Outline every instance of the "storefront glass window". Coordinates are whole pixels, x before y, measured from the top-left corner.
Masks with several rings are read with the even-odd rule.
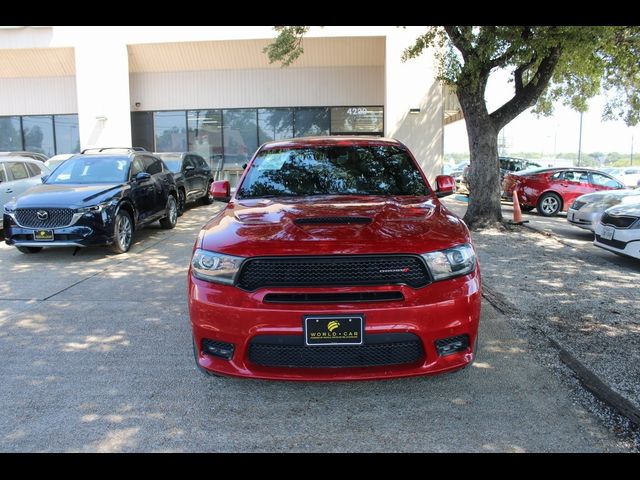
[[[53,132],[53,117],[48,115],[46,116],[26,116],[22,117],[25,149],[27,151],[42,153],[50,157],[55,155]]]
[[[0,151],[23,150],[20,126],[20,118],[16,116],[17,117],[0,117]]]
[[[186,116],[185,111],[160,111],[154,113],[155,151],[162,152],[185,152],[187,149],[187,135]]]
[[[224,168],[236,167],[240,168],[251,158],[258,146],[257,141],[256,109],[232,109],[223,111],[224,162]]]
[[[332,134],[349,133],[358,133],[383,134],[383,107],[333,107],[331,110],[331,130]]]
[[[295,111],[295,137],[310,136],[320,136],[329,135],[330,129],[329,108],[297,108]]]
[[[56,147],[56,154],[77,153],[80,151],[80,147],[78,121],[78,115],[54,115]]]
[[[293,108],[274,108],[272,109],[258,109],[258,134],[259,138],[258,143],[261,144],[268,141],[288,139],[293,137]]]
[[[222,169],[223,152],[222,137],[222,110],[195,110],[187,112],[188,124],[188,150],[202,156],[209,164],[214,172]]]

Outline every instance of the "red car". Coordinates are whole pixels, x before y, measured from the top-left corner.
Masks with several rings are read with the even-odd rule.
[[[189,306],[196,363],[205,373],[254,378],[292,380],[344,380],[389,378],[440,373],[460,369],[470,364],[474,359],[481,304],[480,273],[470,235],[465,223],[441,204],[437,198],[454,192],[455,182],[451,176],[438,176],[433,191],[409,150],[398,141],[371,137],[317,137],[267,143],[257,150],[232,197],[226,180],[212,184],[212,196],[229,204],[203,227],[195,243],[189,274]]]
[[[528,170],[507,174],[502,185],[504,198],[511,200],[515,188],[522,210],[529,211],[535,208],[542,216],[553,216],[562,211],[567,211],[570,206],[576,198],[582,195],[603,190],[619,189],[626,188],[620,181],[603,172],[591,169],[575,167],[568,167],[564,168],[544,168]]]

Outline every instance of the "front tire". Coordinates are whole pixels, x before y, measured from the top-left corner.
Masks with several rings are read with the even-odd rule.
[[[43,247],[31,247],[17,246],[17,249],[21,252],[25,254],[32,254],[37,253],[41,251]]]
[[[126,253],[129,249],[132,243],[133,225],[130,214],[124,210],[120,210],[116,216],[114,224],[114,242],[110,246],[110,250],[115,253],[118,254]]]
[[[172,229],[176,226],[178,214],[178,206],[175,197],[172,195],[170,195],[167,202],[166,213],[165,217],[160,220],[160,224],[163,229]]]
[[[211,187],[213,182],[210,181],[207,186],[207,190],[205,195],[202,199],[202,203],[205,205],[209,205],[213,203],[214,201],[213,195],[210,192]]]
[[[184,212],[185,208],[186,200],[186,196],[184,190],[180,189],[178,192],[178,200],[177,204],[178,210],[178,216],[182,216]]]
[[[539,200],[537,205],[537,209],[539,213],[543,216],[548,217],[554,216],[561,210],[562,204],[562,200],[558,195],[554,193],[549,192],[542,195]]]

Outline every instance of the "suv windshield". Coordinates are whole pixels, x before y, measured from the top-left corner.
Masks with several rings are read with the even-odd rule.
[[[128,171],[128,159],[125,157],[98,157],[93,156],[80,156],[72,158],[68,160],[57,168],[46,180],[45,184],[83,184],[125,182]]]
[[[330,147],[309,147],[297,149],[284,148],[263,151],[258,154],[237,193],[237,198],[257,198],[275,196],[334,195],[429,195],[429,190],[414,162],[410,159],[404,150],[394,146],[332,146]]]

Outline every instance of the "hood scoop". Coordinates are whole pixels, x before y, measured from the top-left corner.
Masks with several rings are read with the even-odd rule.
[[[372,218],[367,217],[347,216],[325,216],[323,217],[310,217],[295,219],[294,223],[299,226],[308,225],[317,225],[340,224],[368,224],[372,222]]]

